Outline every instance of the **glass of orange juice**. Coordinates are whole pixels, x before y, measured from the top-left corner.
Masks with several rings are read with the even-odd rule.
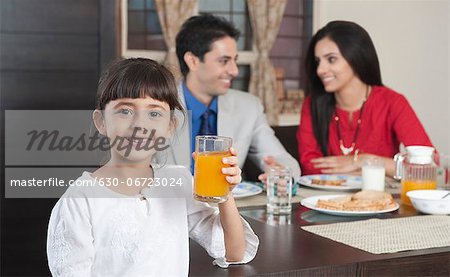
[[[410,198],[406,195],[408,191],[417,190],[427,190],[436,189],[437,185],[435,180],[402,180],[401,185],[402,183],[401,196],[402,203],[409,205],[412,205]]]
[[[228,137],[216,136],[196,136],[195,155],[194,178],[194,199],[204,202],[222,203],[227,200],[229,192],[229,184],[226,179],[226,175],[222,173],[222,168],[229,166],[222,162],[222,158],[232,156],[229,150],[232,144],[232,139]]]
[[[413,159],[407,159],[403,165],[403,175],[401,183],[401,199],[403,203],[408,205],[412,205],[412,204],[407,194],[408,191],[417,190],[425,190],[436,189],[437,185],[437,170],[436,166],[432,160],[426,160],[427,163],[416,161]]]
[[[401,179],[402,188],[401,191],[401,199],[404,204],[413,205],[407,195],[407,191],[418,190],[425,190],[436,189],[437,179],[437,167],[434,161],[434,156],[435,148],[427,146],[414,145],[406,147],[406,153],[401,154],[397,154],[394,158],[396,162],[396,170],[394,178]]]

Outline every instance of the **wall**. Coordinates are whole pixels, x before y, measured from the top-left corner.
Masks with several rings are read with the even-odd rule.
[[[314,9],[313,24],[314,32],[324,25],[329,21],[338,19],[354,21],[363,26],[370,34],[373,40],[380,59],[383,82],[388,86],[404,94],[410,102],[424,125],[433,142],[439,151],[450,153],[450,74],[449,70],[450,60],[449,40],[450,34],[450,1],[444,0],[395,0],[391,1],[373,0],[319,0],[314,2]]]
[[[0,7],[0,102],[1,106],[0,121],[0,158],[1,210],[1,276],[49,276],[46,255],[46,240],[47,226],[50,212],[57,199],[4,199],[4,166],[5,162],[4,151],[4,110],[33,109],[37,110],[58,109],[76,110],[80,109],[93,110],[97,84],[101,68],[115,56],[114,17],[115,0],[1,0]]]

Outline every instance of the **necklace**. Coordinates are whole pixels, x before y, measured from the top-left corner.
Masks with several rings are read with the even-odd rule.
[[[367,88],[365,98],[362,104],[357,122],[356,130],[355,131],[352,142],[350,147],[345,147],[344,144],[341,134],[339,121],[340,121],[339,117],[335,111],[335,116],[334,118],[336,123],[337,129],[337,133],[339,141],[341,151],[343,155],[348,155],[353,152],[356,144],[356,140],[358,136],[361,122],[361,119],[364,107],[365,104],[367,99],[370,86],[367,86]]]

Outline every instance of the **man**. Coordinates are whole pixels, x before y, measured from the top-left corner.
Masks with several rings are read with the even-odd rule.
[[[208,14],[190,17],[183,25],[176,39],[176,51],[184,79],[181,84],[179,92],[182,103],[193,116],[189,120],[189,128],[183,128],[178,137],[179,143],[172,147],[174,162],[189,167],[193,170],[193,161],[191,157],[195,144],[195,135],[217,135],[231,137],[233,141],[233,147],[238,150],[239,165],[241,169],[248,155],[264,171],[266,166],[281,164],[291,168],[296,179],[300,176],[300,168],[298,163],[285,149],[275,136],[273,131],[268,124],[261,104],[258,98],[248,93],[230,89],[232,79],[238,75],[237,61],[238,53],[236,42],[239,36],[239,31],[229,22],[222,18]],[[265,181],[265,174],[261,174],[260,179]]]

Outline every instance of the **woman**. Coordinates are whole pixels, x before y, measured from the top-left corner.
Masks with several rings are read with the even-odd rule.
[[[303,105],[300,125],[297,135],[302,173],[306,175],[320,173],[332,174],[337,173],[353,173],[359,170],[363,160],[370,156],[382,158],[385,162],[387,175],[392,176],[395,169],[393,157],[399,150],[400,143],[406,145],[420,145],[433,146],[418,118],[404,96],[383,85],[376,50],[368,33],[360,26],[352,22],[342,21],[334,21],[329,23],[315,34],[310,43],[306,58],[307,85],[306,92],[308,96]]]

